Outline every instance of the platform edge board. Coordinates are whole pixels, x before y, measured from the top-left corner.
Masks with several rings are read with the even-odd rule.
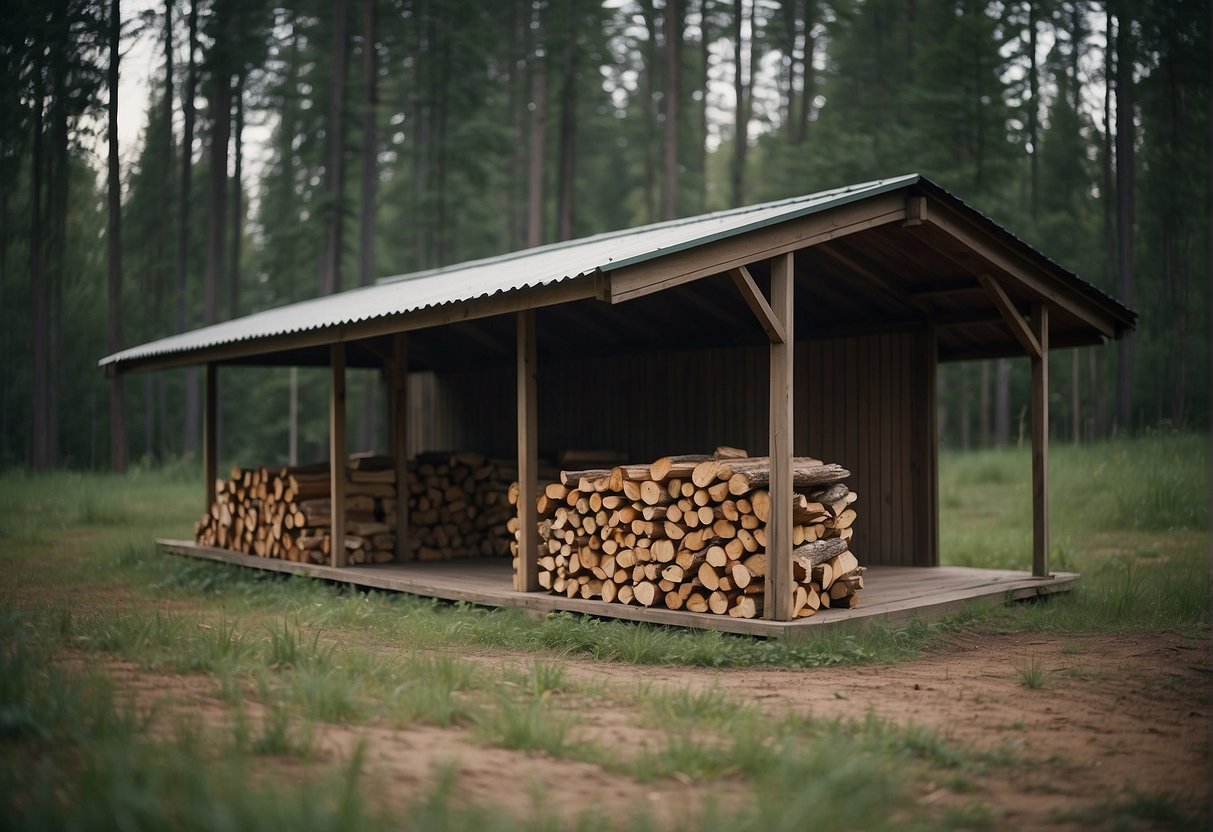
[[[842,610],[827,611],[811,617],[788,622],[759,619],[739,619],[703,613],[639,607],[539,593],[516,592],[509,584],[507,570],[501,588],[477,589],[466,584],[490,579],[469,577],[456,583],[449,578],[428,579],[422,574],[408,574],[407,565],[334,567],[263,558],[223,549],[203,546],[188,540],[157,539],[156,544],[162,552],[280,573],[293,574],[365,587],[496,607],[514,607],[541,613],[564,611],[663,625],[694,627],[738,634],[776,638],[808,637],[822,627],[847,623],[863,627],[882,620],[895,624],[912,619],[935,620],[976,600],[1018,600],[1072,590],[1080,577],[1077,573],[1055,573],[1049,578],[1034,578],[1025,573],[964,567],[921,567],[925,571],[939,569],[942,577],[981,576],[982,583]],[[419,564],[421,572],[432,564]]]

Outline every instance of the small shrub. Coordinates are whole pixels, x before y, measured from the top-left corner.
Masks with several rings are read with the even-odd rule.
[[[1026,688],[1033,690],[1044,689],[1048,684],[1048,674],[1037,657],[1031,657],[1017,668],[1017,676],[1021,685]]]

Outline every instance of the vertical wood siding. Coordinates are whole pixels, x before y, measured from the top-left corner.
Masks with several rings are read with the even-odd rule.
[[[936,447],[923,428],[934,423],[934,373],[922,365],[934,359],[924,349],[921,335],[905,332],[798,343],[795,355],[795,453],[842,464],[853,472],[848,484],[861,495],[853,548],[864,563],[891,565],[937,565],[933,515],[939,510],[933,481]],[[766,454],[768,354],[764,347],[749,347],[634,355],[563,362],[539,359],[539,443],[541,454],[550,460],[564,448],[621,450],[639,462],[667,454],[704,452],[722,444],[746,448],[753,454]],[[415,374],[410,381],[410,450],[476,450],[508,458],[515,455],[514,378],[508,370]]]

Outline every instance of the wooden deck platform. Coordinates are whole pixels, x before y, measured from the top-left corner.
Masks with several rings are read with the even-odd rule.
[[[196,557],[263,570],[297,574],[359,586],[498,607],[519,607],[540,612],[561,610],[650,623],[696,627],[757,636],[783,638],[810,633],[812,629],[848,621],[905,620],[915,616],[930,620],[978,599],[1019,600],[1073,589],[1080,576],[1075,573],[1059,573],[1041,580],[1026,572],[958,567],[870,567],[858,608],[845,610],[824,610],[812,617],[792,622],[735,619],[730,617],[561,597],[541,592],[525,593],[512,590],[509,560],[488,559],[365,566],[338,568],[262,558],[205,546],[183,540],[157,540],[158,547],[166,553]]]

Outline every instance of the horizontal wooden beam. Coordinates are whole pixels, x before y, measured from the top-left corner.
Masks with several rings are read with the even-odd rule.
[[[1003,316],[997,312],[990,312],[985,309],[951,313],[940,313],[923,319],[934,323],[937,329],[944,330],[968,327],[970,326],[999,324],[1003,322]]]
[[[990,276],[982,274],[977,276],[979,281],[999,311],[1005,323],[1030,357],[1037,358],[1041,357],[1041,345],[1034,335],[1014,303],[997,280]]]
[[[951,362],[994,359],[999,358],[1023,358],[1024,354],[1021,346],[1016,342],[1008,341],[1002,344],[954,346],[940,345],[940,362]],[[1105,342],[1087,335],[1071,333],[1063,335],[1055,334],[1050,335],[1050,351],[1054,352],[1060,349],[1080,348],[1100,345]]]
[[[778,319],[748,270],[745,266],[740,266],[728,272],[734,284],[766,333],[771,343],[787,344],[788,339],[783,326]]]
[[[160,369],[233,361],[260,355],[347,342],[506,314],[602,296],[601,275],[594,274],[537,287],[449,304],[327,328],[266,337],[126,361],[117,367],[120,372]]]
[[[716,241],[604,272],[606,276],[605,298],[615,304],[665,290],[750,263],[806,248],[833,239],[902,220],[905,216],[905,198],[899,192],[895,192],[863,200],[826,211],[760,228]]]
[[[928,302],[936,300],[947,300],[969,295],[983,291],[981,284],[968,280],[924,289],[912,290],[907,294],[916,300]]]

